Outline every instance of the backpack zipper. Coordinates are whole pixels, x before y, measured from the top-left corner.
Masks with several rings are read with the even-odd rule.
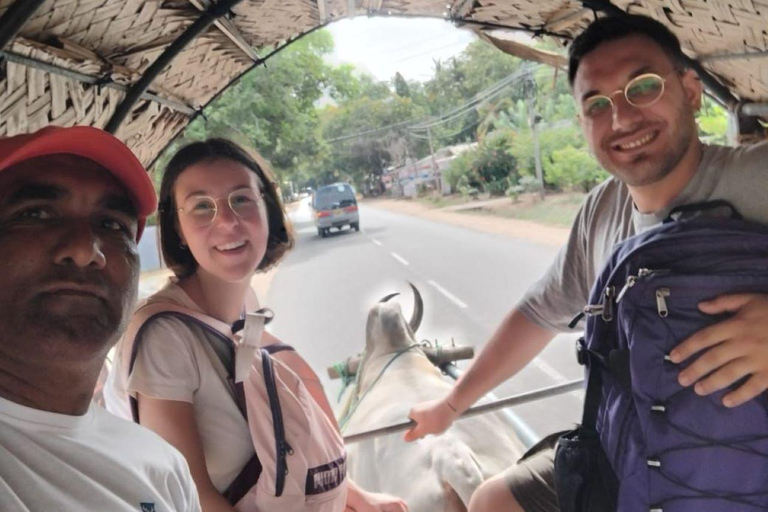
[[[639,268],[636,275],[632,275],[628,276],[627,280],[617,296],[616,303],[618,304],[630,288],[631,288],[641,279],[652,276],[670,274],[672,270],[666,269],[657,269]]]
[[[669,274],[672,271],[668,269],[657,269],[639,268],[636,275],[629,275],[626,281],[617,296],[615,292],[615,286],[607,286],[604,291],[602,303],[598,304],[587,305],[583,309],[583,315],[591,316],[600,315],[605,322],[609,322],[613,319],[614,313],[614,306],[620,302],[630,288],[631,288],[641,279],[652,276]],[[657,308],[660,316],[667,317],[668,313],[664,296],[660,296],[657,291]],[[573,327],[582,315],[580,314],[572,320],[570,326]],[[669,295],[668,289],[664,288],[667,291],[665,296]]]
[[[285,484],[285,478],[289,471],[286,458],[287,454],[294,454],[293,450],[286,440],[281,408],[275,382],[275,378],[271,358],[266,351],[262,348],[262,363],[269,402],[273,418],[274,433],[275,437],[277,458],[276,463],[276,483],[275,496],[280,497],[283,492]]]
[[[620,291],[615,302],[619,303],[630,288],[634,286],[639,277],[640,276],[629,275],[626,282]]]
[[[668,316],[669,312],[667,305],[666,299],[670,294],[670,288],[660,288],[656,290],[655,294],[657,306],[657,311],[660,317],[664,318]]]
[[[592,305],[588,305],[583,308],[583,314],[589,316],[601,315],[602,319],[606,322],[610,322],[613,318],[614,304],[615,287],[609,286],[604,289],[602,304]],[[573,324],[581,318],[578,315],[572,322]]]

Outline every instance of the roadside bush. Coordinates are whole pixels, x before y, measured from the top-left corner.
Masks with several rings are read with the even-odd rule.
[[[509,187],[509,182],[508,178],[501,178],[487,183],[486,187],[486,191],[493,197],[499,197],[504,196],[506,192]]]
[[[506,189],[505,194],[512,202],[517,202],[521,193],[524,192],[524,187],[520,185],[512,185]]]
[[[539,191],[541,187],[539,180],[534,176],[528,175],[520,178],[518,185],[521,189],[521,192],[530,193]]]
[[[505,129],[492,132],[483,139],[476,152],[474,168],[480,181],[486,184],[486,190],[490,192],[497,189],[499,185],[491,185],[492,183],[509,178],[516,182],[519,177],[515,157],[511,154],[511,149],[515,135],[513,131]],[[506,185],[499,195],[503,195]]]
[[[546,171],[551,165],[556,152],[566,147],[581,149],[585,146],[585,142],[577,126],[569,121],[560,121],[548,126],[542,126],[539,130],[538,135],[541,161],[547,186],[560,190],[569,187],[570,183],[564,182],[562,173],[554,172],[547,173]],[[536,173],[535,166],[534,146],[530,129],[518,133],[513,142],[511,152],[516,159],[520,175],[531,177],[535,180]],[[538,181],[535,190],[539,190]]]
[[[561,149],[554,151],[549,160],[544,162],[544,169],[545,179],[551,183],[557,183],[562,187],[577,188],[582,191],[587,192],[596,185],[606,179],[609,175],[591,156],[586,150],[568,145]]]
[[[479,189],[469,183],[467,176],[463,176],[458,180],[457,187],[458,191],[461,193],[464,199],[477,199],[479,194]]]
[[[450,162],[448,169],[443,172],[443,179],[447,180],[452,190],[460,190],[461,185],[468,186],[470,181],[475,182],[477,181],[473,171],[476,150],[469,150],[462,153]]]

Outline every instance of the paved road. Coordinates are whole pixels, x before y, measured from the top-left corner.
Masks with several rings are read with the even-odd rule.
[[[271,327],[272,332],[285,341],[295,345],[324,379],[327,366],[363,349],[367,309],[381,297],[396,290],[404,293],[401,302],[407,317],[412,311],[412,297],[406,281],[416,284],[424,297],[425,313],[417,338],[474,345],[478,350],[528,286],[543,273],[556,254],[555,249],[497,235],[492,235],[372,208],[361,205],[361,233],[345,230],[324,239],[318,237],[311,219],[311,211],[305,199],[292,216],[297,232],[297,246],[280,266],[265,303],[274,309],[276,318]],[[581,370],[574,361],[573,336],[559,336],[533,364],[494,391],[499,398],[581,377]],[[581,391],[519,407],[514,410],[539,436],[569,426],[580,419]],[[339,388],[338,382],[325,382],[333,403]]]

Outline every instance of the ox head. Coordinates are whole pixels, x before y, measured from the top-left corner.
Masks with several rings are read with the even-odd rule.
[[[366,329],[366,354],[381,353],[387,353],[404,349],[416,342],[414,336],[420,325],[423,313],[423,300],[418,290],[413,284],[409,283],[414,295],[414,309],[410,321],[405,320],[400,305],[389,300],[398,295],[398,292],[388,295],[381,299],[369,312]]]

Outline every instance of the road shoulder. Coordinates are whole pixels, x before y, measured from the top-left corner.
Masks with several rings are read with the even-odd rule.
[[[468,213],[467,209],[460,210],[452,209],[431,209],[415,201],[390,199],[366,199],[364,204],[371,207],[389,211],[423,218],[489,233],[497,234],[549,246],[560,247],[567,241],[570,230],[566,228],[548,225],[530,221],[506,218],[478,213]]]

